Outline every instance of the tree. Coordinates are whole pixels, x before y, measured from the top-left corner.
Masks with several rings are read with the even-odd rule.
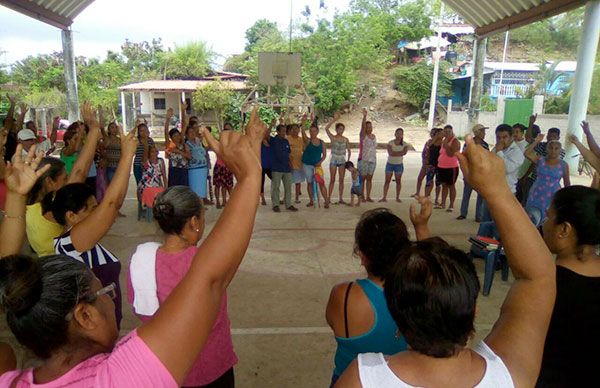
[[[183,46],[176,46],[172,52],[168,52],[165,58],[165,74],[168,79],[198,79],[207,75],[211,68],[211,64],[214,58],[214,52],[208,48],[205,42],[199,41],[194,42],[190,42]]]
[[[253,26],[248,29],[245,34],[246,40],[247,42],[245,48],[246,51],[253,51],[255,45],[261,40],[265,38],[283,38],[281,32],[278,30],[277,23],[270,21],[266,19],[260,19],[255,22]]]
[[[160,37],[149,42],[145,41],[137,43],[132,42],[127,39],[121,47],[122,54],[126,59],[126,63],[131,73],[130,81],[137,82],[152,79],[162,78],[165,52]]]
[[[234,92],[221,81],[213,81],[202,87],[200,87],[193,92],[192,102],[194,110],[203,114],[213,111],[215,115],[219,128],[222,128],[226,110],[234,102]]]
[[[398,69],[395,74],[395,86],[407,99],[409,102],[421,111],[426,101],[430,98],[433,76],[433,65],[429,65],[422,61],[415,65]],[[446,70],[448,65],[446,62],[442,61],[440,65],[437,94],[439,96],[449,96],[452,94],[451,89],[451,80]]]

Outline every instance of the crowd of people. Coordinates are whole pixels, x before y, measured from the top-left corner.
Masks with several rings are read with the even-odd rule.
[[[184,120],[183,133],[169,125],[173,112],[169,109],[164,128],[169,168],[160,158],[145,123],[138,123],[127,135],[115,122],[105,126],[89,102],[82,105],[82,121],[71,125],[60,159],[50,156],[53,140],[21,136],[23,120],[5,119],[0,137],[4,157],[0,167],[6,194],[0,234],[0,307],[15,338],[40,360],[35,368],[18,370],[11,347],[0,343],[0,386],[99,386],[164,387],[187,386],[234,387],[236,356],[231,336],[226,291],[248,248],[259,203],[264,203],[264,176],[271,177],[273,211],[294,210],[305,180],[310,206],[315,206],[315,192],[319,189],[328,207],[338,179],[339,203],[344,203],[344,178],[347,170],[352,179],[351,203],[371,200],[377,141],[364,110],[357,167],[351,160],[352,154],[337,114],[325,127],[331,142],[329,187],[320,168],[327,156],[326,143],[318,137],[319,124],[305,115],[298,124],[263,124],[255,108],[242,134],[227,124],[218,135],[192,117]],[[557,128],[549,130],[546,144],[533,115],[528,126],[498,125],[493,149],[484,141],[486,127],[477,124],[462,146],[449,125],[433,129],[423,151],[415,202],[408,213],[417,237],[412,241],[404,221],[385,207],[366,211],[356,225],[354,249],[366,271],[366,277],[334,286],[326,307],[326,318],[337,343],[331,387],[475,386],[484,387],[538,386],[543,387],[587,386],[600,378],[587,349],[600,344],[595,328],[600,324],[600,193],[595,187],[571,186]],[[476,212],[481,221],[493,223],[515,277],[494,326],[483,340],[470,348],[480,284],[472,257],[431,233],[427,224],[435,208],[453,211],[460,165],[465,181],[465,193],[481,196]],[[119,215],[133,168],[141,206],[148,206],[164,235],[160,241],[138,245],[131,259],[126,288],[120,285],[121,264],[118,258],[100,243]],[[412,149],[399,128],[388,144],[383,203],[393,176],[396,180],[396,200],[400,200],[403,156]],[[217,206],[223,209],[214,227],[201,243],[211,183],[217,190]],[[574,138],[570,139],[593,167],[600,167],[600,151],[586,123],[582,124],[590,149]],[[123,338],[118,337],[125,298],[143,323]],[[37,257],[21,253],[26,238]],[[217,155],[211,181],[209,149]],[[280,182],[284,184],[284,203],[280,201]],[[429,200],[435,185],[436,200]]]

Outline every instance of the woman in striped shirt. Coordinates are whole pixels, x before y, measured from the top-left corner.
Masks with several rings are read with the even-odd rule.
[[[114,283],[116,287],[115,312],[118,326],[122,317],[121,308],[121,295],[119,283],[119,277],[121,265],[118,259],[99,243],[115,221],[126,194],[132,161],[137,147],[137,142],[132,131],[127,137],[121,132],[121,158],[113,179],[108,187],[103,201],[98,205],[95,196],[95,192],[83,183],[69,184],[57,191],[55,195],[50,194],[44,199],[46,207],[51,209],[55,220],[65,228],[65,232],[54,240],[55,253],[69,256],[91,268],[104,287]]]

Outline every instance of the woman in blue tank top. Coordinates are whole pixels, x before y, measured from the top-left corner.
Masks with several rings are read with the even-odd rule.
[[[356,357],[359,353],[376,352],[390,355],[406,350],[407,346],[388,310],[383,291],[383,280],[390,268],[394,265],[398,253],[411,244],[405,222],[385,208],[379,208],[365,212],[357,224],[355,231],[355,254],[359,256],[367,272],[367,277],[353,282],[345,282],[337,285],[332,289],[326,312],[326,319],[334,333],[337,346],[335,357],[335,366],[332,379],[332,385]],[[415,226],[418,238],[427,238],[426,221],[424,226],[420,224]],[[431,209],[430,202],[428,207],[430,215]]]

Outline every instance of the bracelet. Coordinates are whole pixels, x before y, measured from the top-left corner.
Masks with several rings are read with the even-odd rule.
[[[2,210],[0,212],[2,213],[4,218],[9,219],[18,219],[23,220],[25,219],[25,215],[13,216],[7,214],[6,211]]]

